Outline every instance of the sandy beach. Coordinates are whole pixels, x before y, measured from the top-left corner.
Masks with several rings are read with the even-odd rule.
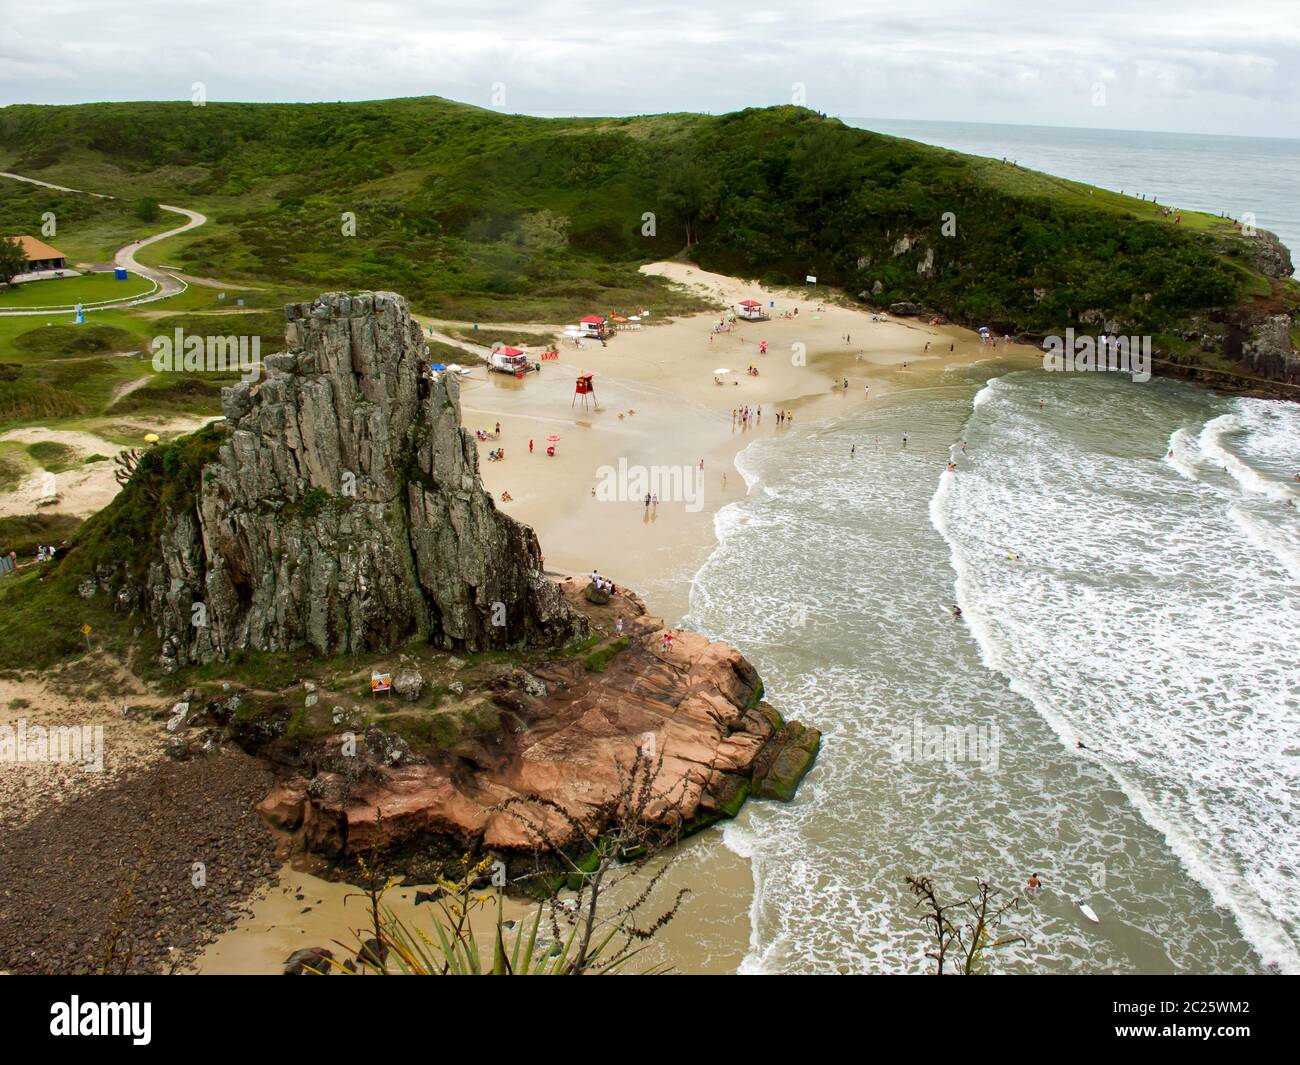
[[[718,304],[718,311],[656,321],[653,312],[641,329],[621,332],[603,347],[595,340],[562,343],[558,357],[521,381],[477,367],[460,381],[463,423],[470,431],[501,429],[501,436],[479,444],[483,482],[504,510],[537,530],[548,570],[565,574],[597,571],[640,592],[650,611],[675,624],[688,609],[691,579],[716,543],[713,520],[718,508],[747,494],[734,458],[756,437],[798,433],[850,405],[862,408],[903,390],[933,387],[947,368],[996,357],[1040,358],[1035,348],[998,342],[996,350],[968,329],[889,317],[873,322],[871,311],[818,299],[816,294],[774,290],[679,263],[656,263],[644,268],[697,290]],[[653,943],[644,965],[666,963],[685,973],[735,973],[747,949],[753,877],[748,861],[723,846],[715,829],[686,841],[654,897],[666,906],[679,887],[691,890],[689,901]],[[199,972],[279,972],[288,953],[303,946],[332,946],[360,923],[361,908],[354,889],[287,868],[278,882],[251,899],[247,916],[207,948],[198,961]],[[611,501],[593,495],[607,469],[657,466],[696,469],[704,459],[703,494],[692,501],[664,499],[648,511],[640,497]],[[774,315],[799,309],[796,317],[737,323],[731,332],[713,334],[713,326],[741,299],[757,299]],[[403,885],[389,896],[394,910],[424,928],[433,912],[412,903],[414,885]],[[595,402],[585,409],[573,386],[579,370],[595,374]],[[731,413],[744,405],[763,411],[746,429]],[[554,457],[546,454],[548,435],[559,435]],[[487,452],[504,447],[504,461],[487,461]],[[789,424],[777,425],[778,409],[794,413]],[[442,322],[420,320],[437,335]],[[714,370],[731,369],[717,386]],[[757,378],[744,373],[751,364],[760,369]],[[543,347],[525,349],[535,360]]]
[[[678,263],[657,263],[644,267],[717,300],[718,311],[657,322],[653,315],[640,330],[621,332],[604,347],[594,340],[561,343],[558,358],[522,381],[478,368],[462,380],[463,423],[472,430],[502,427],[501,438],[480,444],[482,480],[506,511],[537,529],[549,570],[568,573],[598,571],[639,590],[652,611],[674,622],[685,612],[689,581],[713,545],[713,515],[726,503],[745,497],[746,484],[734,465],[735,455],[758,436],[797,432],[825,415],[868,404],[900,390],[932,385],[948,366],[1012,354],[1017,345],[983,345],[976,333],[950,325],[931,326],[915,319],[872,319],[871,311],[818,300],[816,293],[773,290]],[[606,470],[652,466],[697,469],[704,460],[701,497],[691,504],[666,499],[648,513],[640,498],[608,503],[593,494]],[[736,323],[731,333],[711,333],[721,316],[743,298],[758,300],[773,316],[798,309],[798,317]],[[594,373],[596,404],[584,411],[581,396],[574,403],[574,380],[579,369]],[[745,428],[731,412],[746,405],[763,413]],[[545,455],[547,435],[560,435],[554,457]],[[487,462],[488,450],[505,447],[504,462]],[[792,421],[778,426],[776,411],[792,411]],[[716,386],[714,370],[730,369]],[[745,373],[750,364],[760,369],[757,378]],[[836,388],[847,377],[848,390]]]

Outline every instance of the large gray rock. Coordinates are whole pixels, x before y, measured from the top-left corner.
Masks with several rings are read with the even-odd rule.
[[[498,511],[480,481],[475,440],[461,428],[457,376],[422,377],[428,349],[402,298],[392,293],[328,293],[313,302],[286,306],[288,352],[265,360],[263,379],[223,390],[226,436],[215,461],[205,466],[195,508],[172,517],[149,575],[148,600],[169,658],[181,664],[223,658],[242,648],[276,651],[307,647],[323,654],[390,650],[416,636],[450,650],[474,651],[525,644],[558,645],[586,631],[586,624],[542,574],[539,548],[533,531]],[[206,624],[194,625],[192,606],[205,603]]]

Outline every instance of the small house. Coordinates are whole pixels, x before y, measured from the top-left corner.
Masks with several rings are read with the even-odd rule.
[[[29,273],[67,269],[66,256],[60,251],[31,236],[18,236],[5,239],[18,243],[27,261],[22,272]]]
[[[741,301],[737,304],[739,318],[749,321],[767,321],[768,317],[759,301],[748,299]]]
[[[602,316],[593,314],[585,317],[579,322],[579,331],[581,336],[602,338],[607,334],[606,319]]]

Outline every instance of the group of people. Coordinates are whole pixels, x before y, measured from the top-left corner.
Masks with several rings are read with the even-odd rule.
[[[499,447],[489,451],[487,456],[489,461],[502,461],[504,458],[504,447]]]
[[[597,590],[607,592],[612,595],[617,594],[617,589],[614,582],[601,576],[595,568],[591,574],[591,582]]]
[[[36,562],[54,561],[56,555],[57,549],[55,545],[38,545],[36,556]]]
[[[750,408],[747,404],[739,408],[733,409],[732,416],[733,430],[738,423],[742,428],[748,428],[752,419],[755,422],[761,421],[761,405],[755,408]]]

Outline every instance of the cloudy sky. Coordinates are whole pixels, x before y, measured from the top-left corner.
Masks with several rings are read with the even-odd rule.
[[[502,110],[540,114],[628,114],[681,110],[717,112],[794,101],[839,116],[999,122],[1300,137],[1300,7],[1295,0],[979,0],[741,2],[737,0],[383,0],[359,3],[308,0],[0,0],[0,104],[190,98],[194,82],[204,83],[209,101],[316,101],[434,94]]]

